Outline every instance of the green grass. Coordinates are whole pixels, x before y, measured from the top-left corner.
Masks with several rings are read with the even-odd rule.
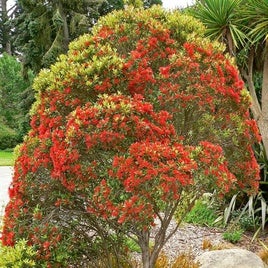
[[[0,166],[13,166],[14,162],[14,155],[12,151],[1,151],[0,149]]]

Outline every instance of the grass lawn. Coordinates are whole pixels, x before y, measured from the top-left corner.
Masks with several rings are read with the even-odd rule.
[[[13,166],[14,162],[14,157],[13,152],[7,151],[1,151],[0,149],[0,166]]]

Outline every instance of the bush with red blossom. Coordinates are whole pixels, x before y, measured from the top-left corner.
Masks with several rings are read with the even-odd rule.
[[[2,244],[11,246],[24,237],[37,251],[36,262],[42,267],[83,267],[87,265],[97,268],[102,260],[106,265],[114,263],[119,267],[128,261],[126,237],[133,239],[141,247],[143,267],[153,267],[158,255],[169,236],[166,231],[172,217],[177,210],[182,217],[203,193],[215,189],[221,196],[238,188],[254,193],[257,189],[259,177],[257,164],[251,146],[260,139],[255,123],[249,116],[250,99],[231,60],[222,54],[222,47],[201,37],[203,29],[196,20],[178,12],[167,12],[157,6],[147,10],[130,8],[115,12],[101,19],[94,28],[92,34],[82,36],[71,44],[67,55],[62,55],[56,64],[40,73],[34,84],[37,94],[37,101],[32,110],[31,130],[18,151],[13,180],[9,191],[10,201],[6,208],[2,236]],[[150,233],[157,217],[162,225],[158,230],[152,247]]]

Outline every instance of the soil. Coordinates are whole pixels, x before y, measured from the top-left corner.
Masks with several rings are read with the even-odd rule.
[[[264,245],[267,247],[268,247],[268,230],[266,230],[263,232],[258,236],[254,239],[254,232],[245,232],[242,236],[241,240],[235,244],[231,244],[231,246],[246,249],[255,253],[258,255],[261,251],[265,250]]]

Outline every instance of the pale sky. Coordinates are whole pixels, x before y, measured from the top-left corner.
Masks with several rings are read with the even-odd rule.
[[[187,7],[185,6],[190,5],[194,4],[195,0],[162,0],[163,6],[164,8],[171,9],[178,7]]]

